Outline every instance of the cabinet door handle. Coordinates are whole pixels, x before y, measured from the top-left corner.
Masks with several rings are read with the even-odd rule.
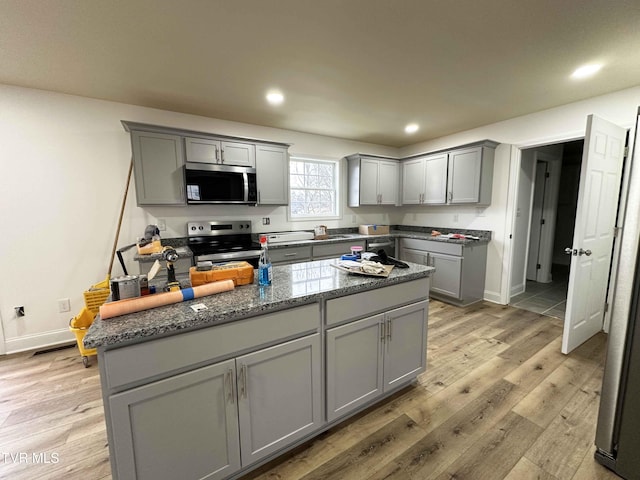
[[[227,393],[227,397],[230,403],[234,404],[234,390],[233,371],[232,369],[228,369],[225,375],[224,384],[225,389]]]
[[[294,252],[295,253],[287,253],[283,255],[286,257],[294,257],[298,254]]]
[[[258,199],[258,203],[262,202],[261,201],[261,193],[259,190],[257,194]]]
[[[388,319],[387,322],[387,338],[389,342],[391,341],[392,337],[392,328],[391,319]]]
[[[219,151],[217,146],[215,145],[214,144],[215,154],[215,160],[217,164],[220,161],[219,156]]]
[[[246,365],[242,364],[240,368],[238,384],[239,396],[239,398],[246,398],[247,396],[246,372]]]
[[[452,192],[448,192],[448,200],[451,201],[452,201],[453,197],[453,193]]]
[[[224,153],[224,149],[222,148],[220,149],[221,155],[221,163],[224,163],[225,162]]]
[[[243,364],[242,368],[244,373],[243,374],[243,379],[244,397],[248,399],[248,381],[247,368],[246,364]]]
[[[382,343],[385,343],[385,323],[383,319],[379,324],[380,335],[380,339]]]

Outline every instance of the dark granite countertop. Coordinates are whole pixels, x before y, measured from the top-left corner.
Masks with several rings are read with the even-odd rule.
[[[257,283],[238,287],[234,290],[149,310],[104,320],[98,316],[83,339],[86,349],[147,340],[188,330],[217,325],[260,314],[311,303],[325,299],[338,297],[426,277],[430,275],[435,268],[411,263],[408,269],[394,268],[387,278],[365,276],[347,273],[332,267],[338,259],[331,259],[273,267],[273,285],[261,288]],[[197,313],[189,306],[202,303],[208,308]]]
[[[429,240],[441,242],[467,245],[470,244],[487,244],[491,239],[491,231],[440,228],[434,227],[407,227],[399,226],[391,230],[389,234],[381,235],[365,235],[348,231],[336,233],[330,233],[330,238],[322,240],[302,240],[272,244],[269,244],[269,249],[275,249],[296,246],[311,245],[325,243],[339,243],[346,242],[350,240],[372,240],[394,238],[409,238]],[[479,240],[467,238],[461,239],[430,235],[432,230],[440,231],[444,235],[453,233],[457,233],[474,236],[479,238]]]

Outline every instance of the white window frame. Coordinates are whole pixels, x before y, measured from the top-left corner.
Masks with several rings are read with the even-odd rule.
[[[312,221],[338,220],[342,218],[341,199],[342,195],[341,180],[342,176],[341,167],[341,163],[339,159],[327,158],[323,158],[315,156],[311,156],[291,155],[289,161],[324,163],[334,164],[335,179],[334,180],[335,203],[336,215],[310,216],[293,216],[291,209],[291,196],[292,184],[289,180],[289,204],[287,210],[287,214],[288,220],[293,222]]]

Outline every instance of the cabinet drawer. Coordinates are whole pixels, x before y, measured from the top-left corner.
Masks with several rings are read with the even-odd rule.
[[[462,244],[456,244],[437,241],[433,241],[418,239],[406,238],[402,238],[401,243],[402,247],[411,249],[444,254],[462,256],[463,246]]]
[[[111,389],[198,364],[240,352],[260,347],[266,344],[317,330],[320,325],[320,313],[319,304],[315,303],[291,309],[250,318],[212,327],[180,334],[125,347],[106,351],[104,355],[104,371],[108,371],[107,386]]]
[[[311,256],[311,245],[306,246],[290,247],[279,249],[270,249],[269,254],[272,263],[291,263],[310,260]]]
[[[325,258],[338,258],[343,254],[347,254],[351,253],[350,246],[358,246],[362,247],[364,252],[365,245],[365,241],[358,241],[356,240],[352,242],[344,242],[329,244],[323,244],[313,245],[313,259],[315,260]]]
[[[334,325],[344,321],[360,318],[391,309],[395,307],[422,300],[428,297],[430,280],[428,277],[422,279],[364,292],[329,300],[326,304],[326,319],[327,325]]]

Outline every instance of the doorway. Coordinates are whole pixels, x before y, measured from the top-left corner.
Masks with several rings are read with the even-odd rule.
[[[518,194],[517,216],[515,228],[516,247],[520,252],[521,258],[514,257],[515,267],[511,281],[511,306],[562,319],[565,315],[569,275],[570,257],[564,250],[572,245],[575,223],[584,140],[579,140],[522,150],[522,159]]]

